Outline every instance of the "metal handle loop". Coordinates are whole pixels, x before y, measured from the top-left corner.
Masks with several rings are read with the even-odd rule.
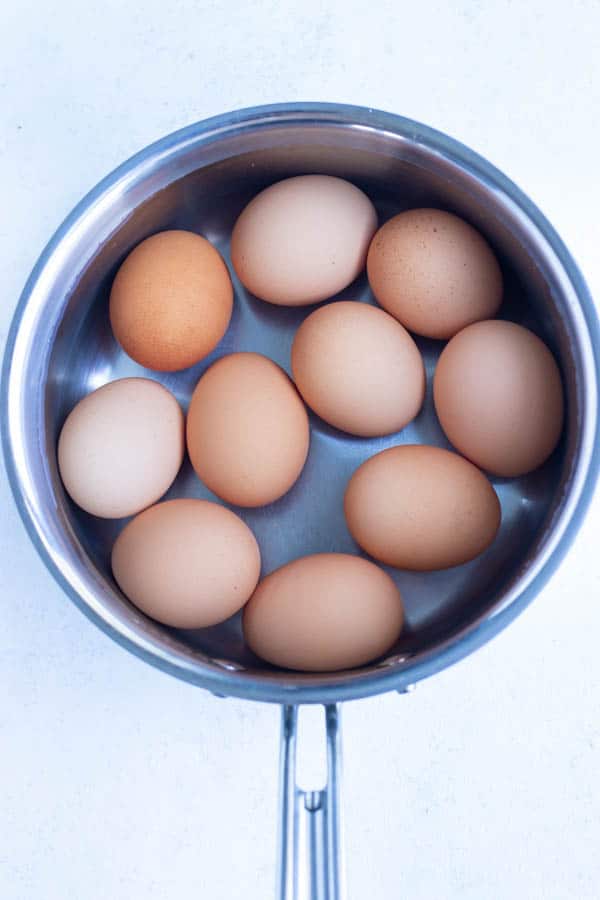
[[[298,706],[283,706],[282,713],[280,788],[280,826],[278,883],[277,900],[344,900],[341,828],[340,782],[341,778],[341,748],[340,711],[338,705],[325,706],[327,751],[327,785],[322,791],[303,791],[296,785],[296,762]]]

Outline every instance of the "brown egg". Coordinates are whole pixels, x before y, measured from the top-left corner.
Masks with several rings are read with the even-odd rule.
[[[376,212],[369,198],[351,183],[339,178],[323,175],[305,175],[286,179],[270,186],[255,197],[242,212],[234,227],[231,243],[231,259],[236,272],[244,286],[259,298],[278,305],[293,306],[308,304],[323,300],[337,293],[353,281],[364,268],[368,246],[377,226]]]
[[[141,378],[126,378],[109,383],[87,395],[73,409],[63,425],[58,442],[58,465],[63,483],[68,493],[77,504],[91,514],[105,518],[118,518],[134,514],[158,500],[168,489],[175,478],[182,462],[184,451],[184,423],[183,414],[174,396],[157,382]]]
[[[196,499],[177,499],[158,504],[146,510],[126,525],[114,544],[111,561],[114,577],[125,595],[144,613],[164,624],[179,628],[198,628],[212,626],[230,617],[242,607],[254,590],[260,574],[260,550],[252,532],[238,516],[218,504]]]
[[[287,492],[299,476],[306,459],[309,443],[309,426],[306,410],[294,386],[283,370],[268,358],[255,353],[235,353],[222,358],[212,365],[199,381],[192,396],[187,419],[187,445],[192,464],[199,477],[210,490],[228,502],[245,507],[254,507],[272,502]]]
[[[232,312],[233,289],[226,265],[217,250],[204,238],[194,233],[179,230],[157,233],[143,241],[128,255],[116,275],[110,295],[110,320],[114,335],[127,354],[142,366],[161,371],[173,371],[186,368],[196,363],[212,351],[226,332]]]
[[[292,348],[291,361],[294,380],[305,401],[319,416],[332,425],[354,435],[369,436],[383,435],[399,430],[416,416],[422,405],[425,387],[425,374],[422,358],[411,336],[395,319],[376,307],[356,302],[337,302],[319,308],[308,316],[297,331]]]
[[[560,374],[554,358],[544,343],[532,332],[514,323],[496,320],[473,324],[462,331],[449,342],[440,356],[434,376],[434,399],[437,415],[449,440],[460,452],[482,468],[494,474],[507,477],[522,475],[537,468],[549,457],[559,440],[563,423],[563,393]]]
[[[493,488],[483,474],[473,465],[458,455],[437,447],[418,445],[405,445],[388,449],[375,455],[360,466],[350,480],[345,494],[344,505],[348,527],[353,537],[364,550],[383,563],[410,570],[425,571],[448,568],[467,562],[485,550],[492,542],[499,528],[501,516],[500,504]]]
[[[376,565],[359,557],[338,553],[323,553],[300,558],[276,570],[263,579],[245,608],[243,616],[244,636],[249,646],[257,655],[279,667],[308,671],[335,671],[363,665],[385,654],[399,638],[403,622],[403,608],[400,594],[391,578]]]
[[[367,262],[369,282],[378,303],[411,331],[430,338],[447,339],[469,324],[495,315],[501,303],[503,285],[500,267],[488,243],[472,226],[453,214],[437,209],[414,209],[396,215],[379,229],[370,246]]]

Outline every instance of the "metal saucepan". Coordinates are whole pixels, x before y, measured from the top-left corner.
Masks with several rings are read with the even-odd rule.
[[[598,399],[600,336],[591,298],[576,265],[552,227],[518,188],[486,161],[450,138],[412,121],[369,109],[326,104],[286,104],[234,112],[188,127],[143,150],[100,183],[73,211],[46,247],[23,292],[9,336],[4,366],[2,425],[7,468],[19,509],[33,542],[55,578],[91,620],[128,649],[167,672],[219,694],[283,704],[281,846],[278,897],[284,900],[305,896],[339,900],[343,894],[339,847],[339,702],[391,690],[403,691],[475,650],[511,622],[535,596],[565,553],[590,499],[599,461]],[[77,399],[113,378],[146,373],[122,353],[111,335],[107,311],[110,284],[120,263],[133,245],[158,230],[176,227],[201,231],[227,258],[230,228],[246,202],[265,185],[289,175],[314,172],[334,174],[350,179],[372,197],[382,218],[409,206],[440,206],[464,216],[487,236],[503,264],[507,291],[501,314],[531,327],[549,343],[561,364],[568,412],[564,438],[548,463],[534,473],[515,480],[493,480],[502,504],[503,522],[497,541],[481,558],[455,569],[426,575],[391,571],[405,599],[408,628],[389,657],[355,671],[323,675],[278,671],[252,656],[243,644],[238,616],[223,625],[194,633],[175,631],[151,621],[130,605],[117,588],[110,572],[109,551],[123,523],[98,520],[75,508],[66,497],[57,473],[55,449],[60,425]],[[310,454],[302,477],[287,495],[267,508],[240,511],[260,541],[265,572],[302,554],[323,550],[358,552],[343,523],[342,494],[351,472],[372,453],[399,442],[447,444],[428,401],[424,412],[400,434],[370,441],[342,435],[314,420]],[[273,307],[251,297],[236,280],[236,309],[229,331],[215,352],[193,369],[169,375],[148,374],[170,387],[184,407],[201,372],[219,355],[250,348],[267,354],[288,370],[292,334],[308,310]],[[329,775],[326,790],[305,794],[296,787],[294,773],[297,708],[306,702],[326,705]],[[186,464],[168,496],[210,496]],[[441,348],[439,342],[420,340],[429,377]],[[342,294],[348,298],[369,299],[364,278]]]

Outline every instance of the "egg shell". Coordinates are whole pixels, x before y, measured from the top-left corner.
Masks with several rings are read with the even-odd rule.
[[[369,283],[378,302],[407,328],[417,334],[436,339],[448,339],[468,324],[495,315],[502,301],[503,282],[500,266],[488,243],[478,231],[459,217],[440,209],[413,209],[398,214],[383,225],[377,232],[369,248],[367,266]]]
[[[193,365],[210,353],[225,335],[232,313],[233,290],[228,270],[218,251],[204,238],[194,233],[181,230],[171,230],[158,233],[142,241],[127,257],[118,271],[111,290],[109,312],[114,336],[126,353],[142,366],[159,371],[176,371]]]
[[[163,624],[186,629],[212,626],[228,618],[240,609],[251,595],[258,581],[260,570],[260,551],[253,533],[235,513],[215,503],[196,499],[175,499],[158,504],[144,511],[125,526],[114,544],[111,561],[114,576],[123,593],[142,611]]]
[[[154,381],[142,378],[125,378],[106,384],[80,400],[65,420],[59,437],[57,455],[60,474],[68,494],[83,509],[97,517],[118,518],[134,514],[158,500],[170,487],[181,465],[184,453],[184,417],[176,399],[166,388]]]
[[[246,642],[257,655],[276,666],[305,671],[335,671],[363,665],[385,654],[399,638],[403,622],[403,606],[399,591],[390,577],[376,565],[359,557],[338,553],[324,553],[302,557],[276,570],[262,580],[244,610],[243,627]]]
[[[444,349],[439,359],[434,376],[434,403],[440,423],[447,437],[456,449],[486,471],[504,477],[519,476],[538,468],[550,455],[556,446],[563,428],[564,404],[561,377],[556,361],[548,348],[533,332],[512,322],[495,320],[473,324],[456,335]]]
[[[201,378],[194,391],[187,416],[187,445],[192,464],[198,476],[209,489],[226,501],[244,507],[254,507],[273,502],[288,491],[300,475],[307,456],[309,444],[309,425],[306,410],[294,386],[284,371],[269,359],[259,354],[242,352],[223,357],[211,366]]]
[[[364,550],[379,561],[400,568],[419,571],[442,569],[465,563],[483,552],[492,542],[499,528],[501,517],[500,503],[492,486],[481,472],[469,462],[456,454],[441,448],[419,445],[404,445],[385,450],[370,458],[357,469],[349,482],[344,499],[346,521],[353,537]]]
[[[346,432],[360,436],[385,435],[399,430],[415,417],[422,406],[425,388],[425,373],[422,358],[411,336],[394,318],[378,308],[364,303],[341,301],[322,306],[308,316],[297,331],[292,347],[291,362],[294,380],[306,403],[326,422]]]
[[[275,305],[292,306],[308,304],[327,299],[349,285],[364,268],[368,246],[377,226],[377,215],[369,198],[353,184],[337,177],[322,175],[304,175],[282,180],[265,189],[248,204],[239,217],[233,230],[231,242],[231,257],[234,268],[243,285],[256,296]]]

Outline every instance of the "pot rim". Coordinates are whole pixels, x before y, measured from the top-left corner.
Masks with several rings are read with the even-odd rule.
[[[597,390],[600,379],[600,327],[590,292],[571,254],[549,221],[518,187],[488,161],[464,145],[434,129],[398,115],[368,108],[334,103],[307,103],[299,102],[252,107],[215,116],[173,132],[136,153],[97,184],[73,209],[56,231],[41,254],[28,279],[16,309],[8,335],[3,362],[1,398],[2,418],[2,440],[8,477],[19,513],[42,560],[66,593],[93,622],[125,648],[164,671],[222,695],[281,703],[331,703],[396,690],[400,692],[471,654],[510,624],[530,603],[557,568],[576,535],[591,500],[600,467],[600,423]],[[189,144],[197,144],[262,126],[304,123],[338,125],[389,132],[414,144],[422,144],[448,158],[506,196],[533,225],[550,246],[576,295],[588,344],[584,357],[586,377],[590,382],[578,469],[565,505],[553,529],[553,540],[531,567],[525,587],[515,586],[484,618],[437,648],[398,669],[384,667],[348,678],[348,673],[322,679],[320,684],[282,682],[245,672],[242,679],[232,670],[210,667],[199,660],[195,664],[153,643],[122,622],[111,621],[106,611],[104,616],[87,601],[66,578],[33,515],[23,486],[11,407],[11,393],[19,388],[20,369],[12,367],[24,318],[33,289],[59,247],[95,204],[116,187],[142,175],[143,170]]]

